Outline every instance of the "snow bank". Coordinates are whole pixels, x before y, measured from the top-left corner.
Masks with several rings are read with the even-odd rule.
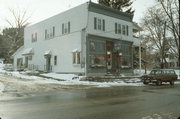
[[[178,77],[179,80],[180,78],[180,70],[175,70],[176,73]]]
[[[4,92],[4,84],[0,82],[0,94],[3,90]]]
[[[78,76],[73,74],[64,74],[50,73],[45,73],[47,74],[42,74],[40,75],[44,76],[56,79],[67,80],[71,80],[75,78],[78,78]]]

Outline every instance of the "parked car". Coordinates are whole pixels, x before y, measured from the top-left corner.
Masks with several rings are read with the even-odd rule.
[[[152,70],[149,75],[144,75],[141,77],[144,84],[155,83],[157,84],[155,85],[161,85],[163,81],[164,82],[168,82],[171,84],[169,85],[174,85],[174,81],[178,80],[177,79],[177,76],[174,70],[168,69],[154,69],[156,70]]]
[[[3,70],[9,71],[13,71],[13,65],[11,64],[5,64],[3,68],[5,69]]]

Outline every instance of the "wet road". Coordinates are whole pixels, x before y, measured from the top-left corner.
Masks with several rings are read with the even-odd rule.
[[[6,101],[0,101],[0,117],[3,119],[149,119],[152,117],[158,116],[163,117],[157,119],[174,119],[180,116],[180,85],[176,85],[173,87],[169,85],[165,85],[161,86],[133,87],[122,87],[100,88],[95,88],[79,90],[69,90],[57,92],[53,92],[37,94],[33,96],[21,99],[12,100]],[[156,118],[151,118],[152,119]]]

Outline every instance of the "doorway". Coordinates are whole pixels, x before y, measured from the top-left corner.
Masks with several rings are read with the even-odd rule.
[[[107,68],[107,73],[112,73],[113,71],[113,56],[114,54],[113,53],[114,43],[110,41],[107,41],[106,44],[106,62],[107,66],[106,64]]]
[[[46,65],[45,69],[47,72],[51,72],[51,68],[52,70],[51,65],[51,56],[46,56]]]

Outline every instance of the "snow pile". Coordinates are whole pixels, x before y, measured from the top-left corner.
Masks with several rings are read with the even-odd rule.
[[[176,73],[178,77],[179,80],[180,78],[180,70],[175,70]]]
[[[141,79],[139,78],[133,78],[126,81],[128,83],[137,83],[141,82]]]
[[[3,72],[4,74],[18,78],[23,79],[31,80],[35,80],[42,79],[41,77],[35,76],[24,75],[25,73],[24,72],[20,73],[20,72],[15,71],[13,72]]]
[[[0,94],[3,90],[4,92],[4,84],[0,82]]]
[[[80,78],[76,76],[78,75],[70,74],[64,74],[50,73],[45,73],[47,74],[42,74],[40,75],[44,76],[56,79],[65,80],[71,80],[73,79]]]

